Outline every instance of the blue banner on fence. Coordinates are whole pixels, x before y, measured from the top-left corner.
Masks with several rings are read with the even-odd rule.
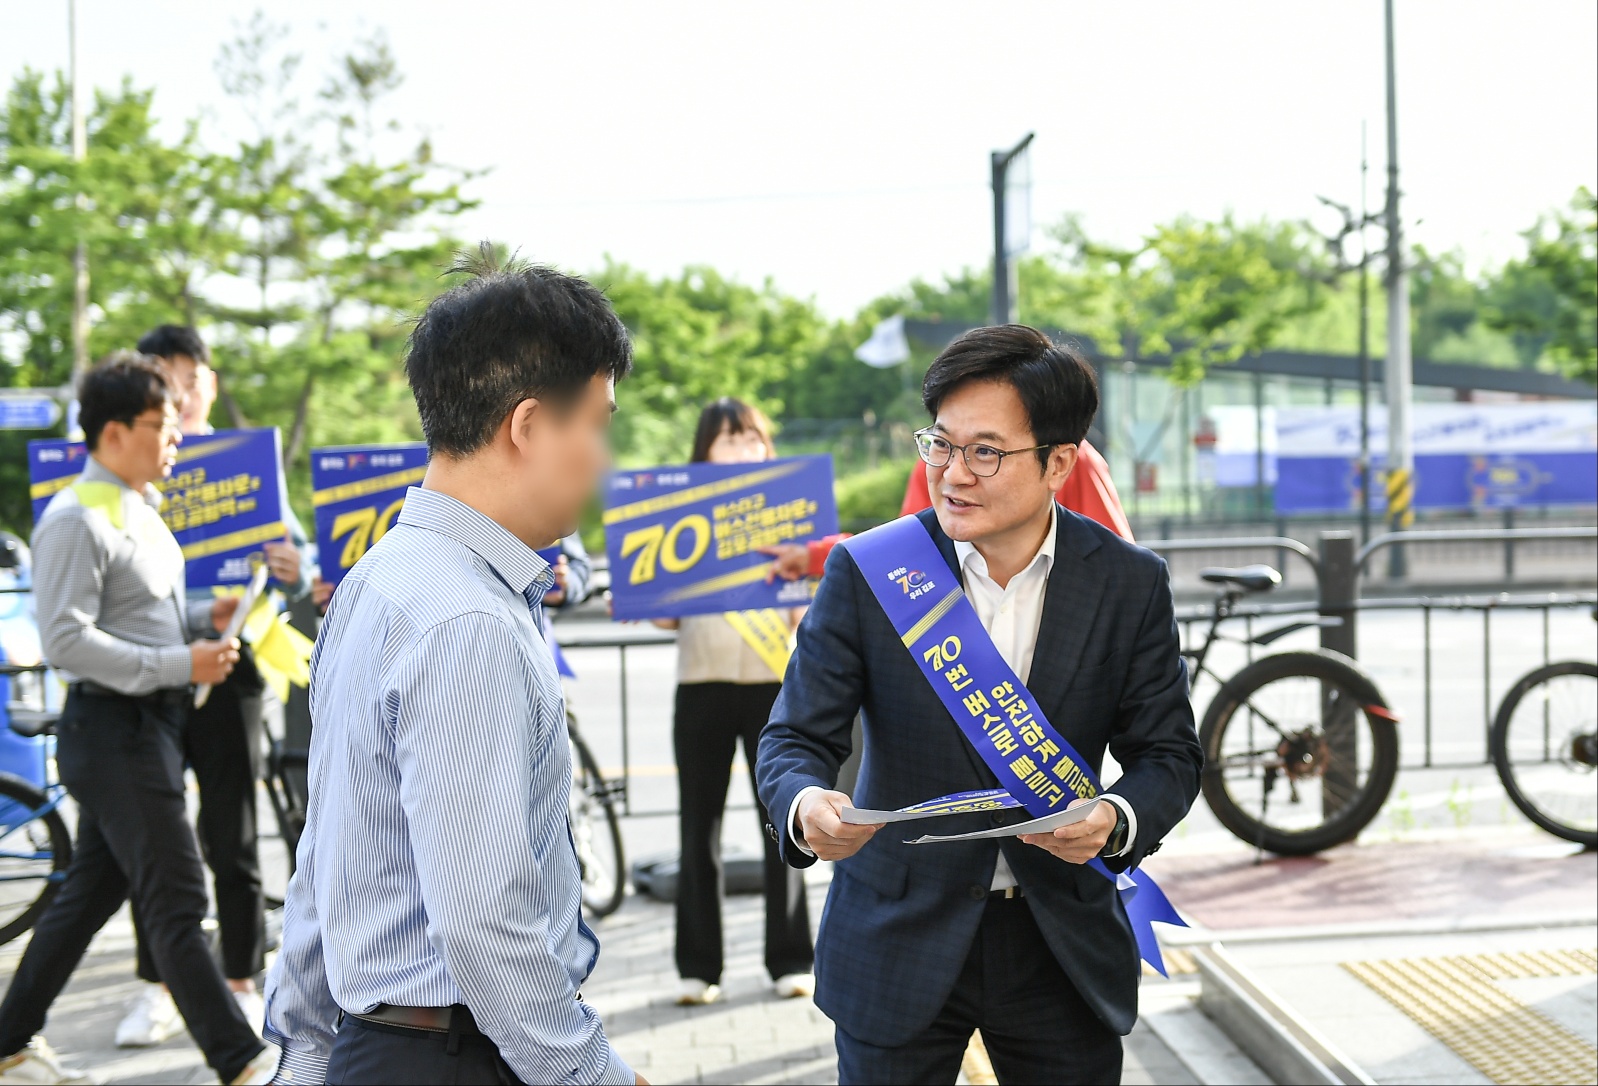
[[[425,476],[428,458],[425,443],[333,447],[311,450],[311,469],[315,522],[321,578],[335,585],[388,530],[403,505],[406,488],[419,484]]]
[[[614,473],[606,483],[604,521],[615,618],[637,619],[806,605],[814,591],[812,582],[765,581],[770,560],[759,548],[820,538],[838,531],[830,457],[824,455],[731,465],[698,464]]]
[[[1416,483],[1414,506],[1418,509],[1488,509],[1521,506],[1598,503],[1598,403],[1576,402],[1512,404],[1415,404],[1413,439]],[[1276,509],[1281,514],[1344,512],[1359,509],[1360,481],[1358,469],[1359,419],[1357,407],[1296,407],[1276,409],[1277,458]],[[1373,474],[1370,491],[1373,510],[1385,509],[1386,411],[1374,409],[1368,417]]]
[[[178,540],[186,560],[186,583],[193,588],[247,583],[252,573],[251,557],[261,552],[263,543],[286,538],[281,504],[279,437],[276,428],[220,431],[187,437],[179,448],[173,474],[161,484],[163,499],[161,515]],[[36,523],[55,494],[71,485],[82,471],[87,454],[83,443],[51,438],[29,442],[28,450],[33,514]]]

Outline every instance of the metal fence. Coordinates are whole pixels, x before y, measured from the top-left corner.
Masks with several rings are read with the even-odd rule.
[[[1588,526],[1415,532],[1381,535],[1359,548],[1351,531],[1322,531],[1315,547],[1285,534],[1142,540],[1141,544],[1172,559],[1224,558],[1229,564],[1262,559],[1297,570],[1301,583],[1314,589],[1310,598],[1276,601],[1262,596],[1238,606],[1227,622],[1241,627],[1238,664],[1254,659],[1256,648],[1249,642],[1263,622],[1311,615],[1340,621],[1318,626],[1320,645],[1360,660],[1361,629],[1383,638],[1380,652],[1362,661],[1400,715],[1405,769],[1481,766],[1488,762],[1486,738],[1499,699],[1515,679],[1508,675],[1495,682],[1495,672],[1559,658],[1592,658],[1597,642],[1592,636],[1569,651],[1556,651],[1553,624],[1584,617],[1598,604],[1598,562],[1586,561],[1588,587],[1537,593],[1482,592],[1384,597],[1365,594],[1369,566],[1388,548],[1400,545],[1414,549],[1469,545],[1582,547],[1592,556],[1598,529]],[[582,638],[569,644],[575,652],[608,651],[616,653],[617,678],[614,693],[619,731],[620,775],[631,785],[634,772],[636,709],[633,703],[632,657],[643,651],[661,651],[675,641],[671,634],[649,632],[640,635]],[[1458,678],[1461,650],[1448,649],[1453,679],[1444,685],[1436,676],[1438,626],[1446,623],[1454,641],[1461,636],[1454,619],[1467,620],[1479,628],[1480,692],[1467,692]],[[1190,640],[1196,626],[1209,615],[1212,604],[1203,601],[1179,608],[1178,619]],[[631,786],[624,796],[623,813],[632,818],[675,815],[673,807],[635,805]],[[670,691],[651,688],[647,694],[651,719],[669,711]],[[1479,726],[1462,727],[1465,700],[1479,706]],[[1409,668],[1411,658],[1418,673],[1413,682],[1383,674]],[[1419,625],[1413,637],[1394,628],[1397,616]],[[1498,627],[1513,624],[1510,647],[1495,641]],[[1541,651],[1528,655],[1526,629],[1536,630]],[[609,692],[594,688],[582,698],[609,698]]]

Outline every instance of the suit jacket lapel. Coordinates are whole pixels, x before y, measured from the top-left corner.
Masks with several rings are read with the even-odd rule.
[[[1058,506],[1056,552],[1047,585],[1039,632],[1027,686],[1039,706],[1062,733],[1069,726],[1069,714],[1064,711],[1064,699],[1081,665],[1095,624],[1094,620],[1106,587],[1102,575],[1087,558],[1101,543],[1074,515]]]

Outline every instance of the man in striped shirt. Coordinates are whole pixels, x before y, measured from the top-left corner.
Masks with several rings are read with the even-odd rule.
[[[287,904],[282,952],[268,984],[267,1035],[283,1047],[281,1082],[642,1083],[607,1041],[599,1016],[578,995],[597,959],[598,941],[581,917],[580,873],[567,819],[571,770],[560,683],[540,617],[541,599],[555,581],[537,550],[576,530],[579,512],[608,464],[606,433],[614,406],[613,384],[631,368],[629,336],[602,294],[586,282],[539,267],[497,268],[486,259],[466,268],[476,276],[432,303],[413,330],[406,366],[432,459],[421,487],[410,490],[394,526],[345,577],[330,606],[312,663],[309,815]]]

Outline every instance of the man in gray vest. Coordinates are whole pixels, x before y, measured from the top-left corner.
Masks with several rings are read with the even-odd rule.
[[[185,602],[183,552],[157,512],[162,498],[154,483],[169,475],[182,439],[174,393],[161,369],[139,355],[115,356],[85,375],[78,393],[88,458],[77,482],[53,498],[33,537],[36,610],[46,657],[72,681],[58,728],[59,776],[78,805],[78,838],[65,880],[35,929],[0,1008],[0,1082],[82,1082],[82,1075],[63,1069],[37,1033],[95,934],[130,896],[142,919],[145,939],[192,1035],[223,1083],[269,1082],[278,1052],[262,1044],[231,995],[201,929],[209,903],[201,860],[185,807],[182,735],[194,683],[221,683],[238,659],[238,642],[216,640],[237,607],[237,599]]]

